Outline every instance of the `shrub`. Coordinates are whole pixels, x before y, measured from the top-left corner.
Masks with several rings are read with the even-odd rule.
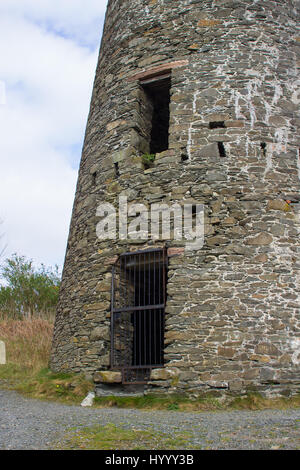
[[[39,268],[35,268],[32,260],[28,260],[23,256],[19,256],[15,254],[11,258],[7,259],[4,263],[1,270],[1,274],[7,285],[0,287],[0,311],[10,318],[30,318],[34,316],[49,316],[53,315],[57,304],[60,284],[60,277],[57,266],[53,269],[47,268],[42,264]]]

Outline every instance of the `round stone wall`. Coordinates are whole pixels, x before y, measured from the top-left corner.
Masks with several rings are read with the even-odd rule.
[[[156,246],[167,247],[169,256],[165,329],[165,367],[153,371],[148,387],[153,390],[200,392],[213,389],[228,390],[235,393],[251,390],[289,393],[299,386],[300,341],[299,336],[299,191],[300,166],[299,155],[300,92],[299,65],[300,34],[299,29],[299,1],[180,0],[110,0],[108,7],[86,133],[70,230],[55,328],[51,364],[52,369],[83,372],[89,375],[110,369],[110,326],[112,266],[120,254]],[[185,240],[98,240],[96,229],[100,219],[97,207],[104,202],[118,206],[120,196],[126,196],[129,204],[142,203],[149,207],[154,203],[203,204],[205,209],[205,240],[202,249],[190,251],[185,250]],[[170,76],[169,135],[168,148],[156,153],[154,162],[144,161],[151,148],[151,120],[145,84],[163,75]]]

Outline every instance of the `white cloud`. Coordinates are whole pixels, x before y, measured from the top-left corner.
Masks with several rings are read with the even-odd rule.
[[[107,0],[1,0],[0,9],[0,14],[7,13],[11,14],[15,17],[21,17],[37,23],[45,28],[53,29],[57,32],[69,37],[71,36],[82,43],[86,44],[93,45],[99,41],[100,35],[99,24],[102,24],[106,8]]]
[[[6,232],[8,244],[7,254],[16,252],[47,264],[62,264],[74,195],[81,148],[89,105],[101,33],[101,27],[106,1],[55,0],[0,0],[0,81],[5,82],[6,102],[0,106],[0,218],[5,219],[1,230]],[[81,40],[89,26],[93,26],[93,34],[99,38],[94,47],[89,43],[87,48]],[[54,27],[45,28],[47,22]],[[56,31],[63,32],[63,36]]]

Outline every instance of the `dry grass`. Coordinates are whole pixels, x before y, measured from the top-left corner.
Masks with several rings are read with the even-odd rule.
[[[16,364],[32,371],[36,371],[40,369],[48,366],[53,330],[53,322],[39,318],[40,319],[22,320],[8,320],[0,321],[0,340],[4,341],[6,345],[7,357],[8,364]]]
[[[53,321],[40,318],[35,319],[17,320],[0,320],[0,340],[4,341],[6,345],[7,355],[7,364],[0,367],[0,383],[7,388],[16,390],[34,398],[78,403],[85,397],[87,393],[92,387],[91,383],[80,376],[72,374],[56,374],[51,372],[48,367],[53,331]]]

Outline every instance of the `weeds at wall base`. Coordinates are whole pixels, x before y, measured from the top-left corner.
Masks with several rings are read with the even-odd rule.
[[[54,401],[71,404],[79,404],[82,400],[93,387],[92,383],[86,380],[83,376],[79,375],[59,373],[52,373],[49,369],[45,368],[38,371],[33,371],[27,368],[23,368],[14,364],[9,364],[0,368],[0,387],[11,390],[14,390],[28,397],[37,399]]]
[[[193,411],[213,411],[246,410],[281,409],[295,408],[300,407],[300,392],[292,397],[286,397],[266,398],[258,393],[250,393],[243,396],[220,398],[208,395],[193,399],[183,395],[162,395],[152,394],[136,397],[121,397],[111,396],[95,398],[94,407],[99,408],[109,408],[113,407],[123,409],[128,408],[148,410]],[[45,368],[35,372],[14,364],[8,364],[0,368],[0,387],[17,391],[31,398],[54,401],[71,404],[79,404],[89,391],[93,390],[93,384],[80,375],[61,373],[54,373]]]
[[[258,393],[250,393],[243,396],[228,397],[219,399],[213,396],[208,395],[198,398],[193,399],[180,395],[147,395],[139,397],[95,397],[95,407],[102,407],[132,408],[150,410],[191,411],[213,411],[246,410],[281,409],[295,408],[300,407],[300,393],[292,397],[287,397],[265,398]]]

